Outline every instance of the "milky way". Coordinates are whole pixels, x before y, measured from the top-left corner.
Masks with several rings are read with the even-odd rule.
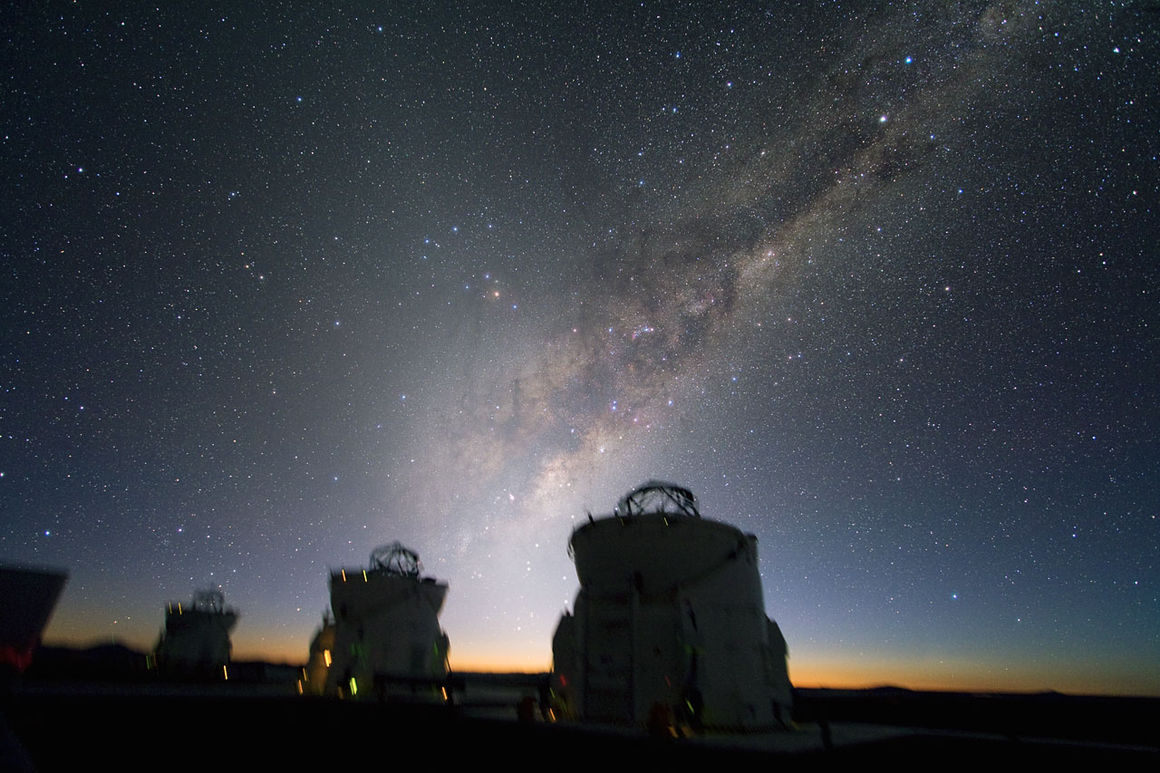
[[[2,159],[9,186],[4,222],[0,558],[69,568],[71,576],[48,639],[152,644],[165,602],[215,584],[242,613],[234,644],[240,654],[301,659],[326,604],[326,567],[363,564],[374,546],[402,539],[451,590],[442,620],[459,664],[546,668],[553,626],[577,589],[566,546],[572,526],[648,478],[670,479],[695,491],[705,514],[758,535],[767,606],[791,645],[791,677],[812,682],[1156,692],[1158,495],[1156,342],[1157,14],[1146,4],[963,3],[865,9],[864,4],[598,5],[567,14],[540,5],[429,11],[200,9],[191,13],[37,9],[10,20]]]

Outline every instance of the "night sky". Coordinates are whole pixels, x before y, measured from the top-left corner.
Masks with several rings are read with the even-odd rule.
[[[566,549],[571,530],[647,479],[670,480],[695,492],[704,515],[757,534],[766,606],[788,639],[795,683],[1160,694],[1160,107],[1160,6],[1146,2],[963,2],[951,3],[588,4],[557,10],[554,3],[165,4],[111,11],[101,3],[15,3],[3,10],[0,243],[0,561],[68,568],[70,579],[45,638],[50,643],[153,645],[166,604],[213,584],[240,613],[234,656],[302,661],[328,602],[327,569],[364,565],[375,546],[399,540],[420,554],[425,572],[451,585],[442,617],[455,667],[547,668],[554,625],[579,586]]]

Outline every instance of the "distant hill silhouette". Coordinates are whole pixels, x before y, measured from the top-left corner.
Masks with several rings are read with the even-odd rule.
[[[186,673],[158,673],[149,653],[142,652],[119,643],[114,642],[85,648],[74,648],[58,646],[40,646],[24,676],[25,682],[106,684],[110,683],[135,684],[171,681],[191,682],[210,681],[215,682],[224,681],[216,669],[212,674]],[[241,684],[254,684],[294,686],[299,675],[300,666],[258,661],[236,661],[229,665],[229,680]]]

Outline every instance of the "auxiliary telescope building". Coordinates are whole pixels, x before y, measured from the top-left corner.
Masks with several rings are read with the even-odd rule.
[[[776,623],[766,616],[758,568],[756,537],[727,524],[702,518],[690,490],[654,480],[625,495],[611,515],[594,519],[574,530],[568,547],[581,582],[573,613],[562,616],[553,639],[553,687],[566,713],[580,720],[613,724],[683,726],[693,729],[759,730],[784,726],[789,721],[792,702],[786,643]]]
[[[398,542],[374,549],[368,569],[339,569],[330,573],[331,617],[327,617],[312,643],[306,686],[310,691],[355,698],[366,694],[421,693],[446,677],[449,640],[437,621],[449,586],[430,577],[421,577],[418,555]]]
[[[216,678],[225,676],[231,653],[230,634],[237,623],[239,615],[235,609],[225,606],[223,592],[213,588],[195,591],[191,605],[171,601],[167,607],[164,628],[154,651],[159,669],[172,674]]]

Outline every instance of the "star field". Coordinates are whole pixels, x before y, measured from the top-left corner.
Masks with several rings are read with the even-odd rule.
[[[697,494],[703,514],[757,534],[767,610],[786,633],[794,682],[1160,694],[1157,258],[1160,182],[1160,13],[1145,3],[1010,2],[725,4],[593,3],[569,11],[538,3],[383,9],[374,5],[99,9],[82,3],[7,10],[0,157],[6,183],[0,245],[0,561],[66,567],[71,577],[47,634],[48,641],[155,643],[165,602],[214,584],[241,613],[234,655],[302,661],[327,601],[327,567],[364,565],[373,547],[401,539],[450,590],[442,617],[455,666],[545,669],[553,628],[578,587],[566,550],[571,528],[647,479],[673,480]]]

